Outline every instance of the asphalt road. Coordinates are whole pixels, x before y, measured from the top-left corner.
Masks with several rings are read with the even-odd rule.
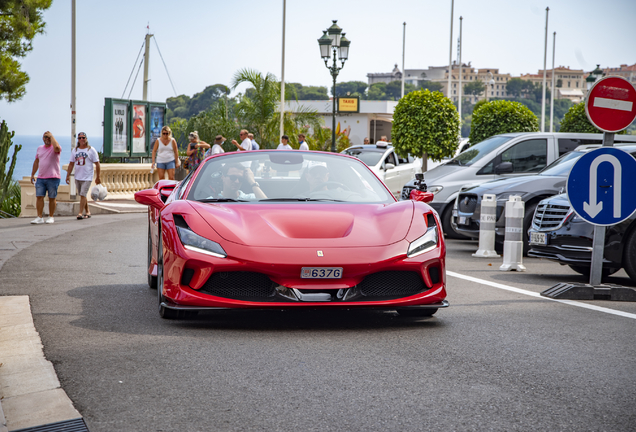
[[[636,424],[636,303],[600,301],[565,303],[538,298],[535,294],[560,281],[586,281],[566,267],[534,259],[526,260],[527,273],[498,272],[501,259],[477,259],[469,255],[478,248],[475,242],[449,241],[447,264],[450,307],[427,319],[402,318],[389,311],[226,311],[202,314],[194,320],[171,322],[158,317],[156,291],[148,289],[144,272],[147,229],[145,215],[58,236],[25,249],[7,261],[0,271],[0,295],[28,294],[47,359],[53,362],[62,385],[92,431],[306,431],[377,431],[381,430],[508,431],[546,430],[581,431],[633,431]],[[630,284],[623,270],[609,281]],[[55,223],[79,223],[67,218]]]

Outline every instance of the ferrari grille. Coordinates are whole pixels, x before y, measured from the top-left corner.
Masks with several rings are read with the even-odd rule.
[[[275,292],[274,286],[268,276],[260,273],[252,272],[220,272],[218,273],[213,273],[201,290],[206,293],[220,297],[242,299],[266,299],[274,296]]]
[[[427,289],[419,273],[410,271],[385,271],[369,275],[357,286],[363,296],[370,297],[402,297],[417,294]]]

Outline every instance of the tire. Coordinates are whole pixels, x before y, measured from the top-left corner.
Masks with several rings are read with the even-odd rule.
[[[633,229],[627,237],[623,253],[622,265],[628,275],[632,281],[636,281],[636,229]]]
[[[458,233],[453,229],[451,224],[452,210],[453,205],[450,202],[446,207],[442,214],[441,218],[442,226],[444,232],[447,238],[454,239],[460,239],[464,240],[471,238]]]
[[[148,239],[147,262],[147,272],[148,284],[151,289],[157,289],[157,276],[152,276],[149,270],[152,259],[152,243],[150,223],[149,221],[148,234]]]
[[[398,309],[397,311],[400,316],[409,317],[428,317],[432,316],[437,312],[438,308],[425,308],[427,309],[421,308],[423,309]]]
[[[590,275],[590,267],[585,266],[569,265],[568,265],[571,269],[580,274],[584,276],[589,277]],[[615,268],[603,268],[602,271],[602,278],[608,277],[609,276],[619,271],[621,269]]]
[[[159,314],[161,318],[173,320],[176,319],[186,319],[194,317],[199,313],[196,311],[184,311],[171,309],[161,305],[164,300],[163,293],[164,280],[163,261],[163,250],[161,228],[159,225],[158,247],[157,282],[158,302]]]

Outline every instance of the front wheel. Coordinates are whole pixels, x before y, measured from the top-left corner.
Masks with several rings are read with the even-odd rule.
[[[151,233],[150,223],[149,221],[148,233],[148,237],[147,260],[147,274],[148,284],[151,289],[157,289],[157,276],[152,276],[150,271],[150,267],[152,260],[152,249],[153,247]]]
[[[168,308],[162,305],[164,301],[163,293],[164,283],[164,267],[163,248],[162,241],[161,226],[159,225],[158,245],[157,268],[157,282],[158,302],[159,314],[161,318],[168,319],[185,319],[193,317],[197,315],[198,311],[181,311]]]
[[[451,223],[452,211],[453,204],[451,203],[446,206],[446,208],[442,214],[441,219],[443,230],[447,238],[454,239],[470,239],[470,237],[465,236],[456,232],[452,227]]]

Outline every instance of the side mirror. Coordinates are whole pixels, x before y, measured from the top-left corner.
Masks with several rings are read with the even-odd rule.
[[[513,164],[510,162],[502,162],[495,167],[495,174],[499,174],[512,173],[513,171]]]
[[[385,171],[387,170],[394,169],[395,167],[395,165],[391,163],[386,163],[385,166]]]
[[[147,205],[152,207],[160,211],[165,206],[163,200],[161,199],[159,190],[155,189],[147,189],[135,193],[134,197],[137,202],[143,205]]]
[[[430,192],[425,192],[415,189],[413,189],[410,193],[410,194],[409,198],[414,201],[418,201],[426,203],[433,201],[434,197],[434,194]]]

